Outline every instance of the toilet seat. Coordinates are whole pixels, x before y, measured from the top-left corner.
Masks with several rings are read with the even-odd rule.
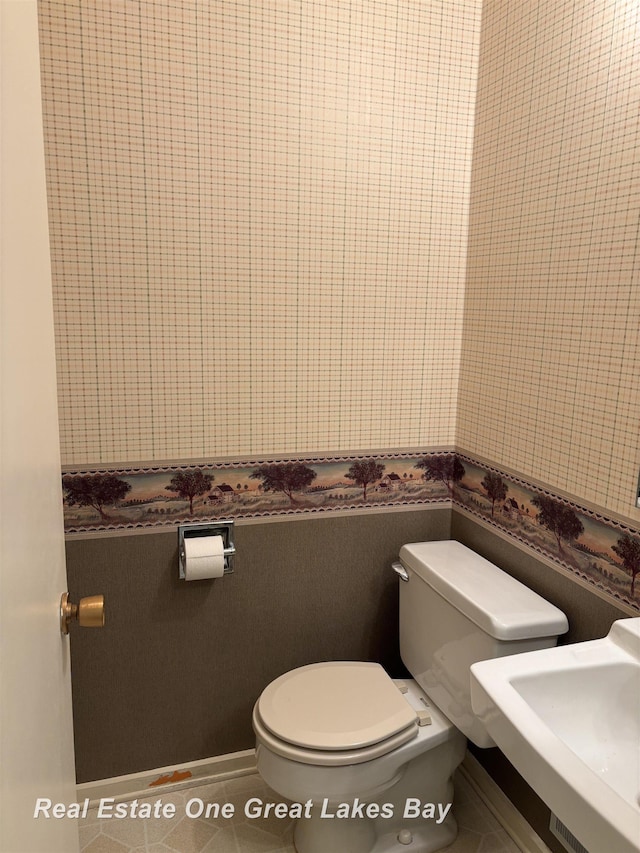
[[[415,737],[418,727],[416,713],[379,664],[359,662],[331,662],[305,666],[284,674],[265,688],[254,709],[254,726],[258,735],[268,747],[278,754],[303,763],[333,766],[360,763],[383,755]]]

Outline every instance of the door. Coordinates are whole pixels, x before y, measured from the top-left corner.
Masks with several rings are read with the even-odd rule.
[[[63,533],[50,266],[45,185],[36,0],[0,0],[0,165],[1,169],[0,234],[0,853],[73,853],[79,849],[76,820],[33,818],[36,798],[46,797],[55,802],[74,802],[75,794],[68,638],[60,635],[58,610],[60,595],[66,588]]]

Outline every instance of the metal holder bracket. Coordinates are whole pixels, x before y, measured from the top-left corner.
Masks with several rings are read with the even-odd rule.
[[[185,538],[208,536],[222,536],[224,549],[224,574],[233,573],[233,560],[235,553],[235,545],[233,539],[233,530],[234,522],[230,520],[184,525],[178,526],[179,551],[179,579],[185,579],[185,549],[184,542]]]

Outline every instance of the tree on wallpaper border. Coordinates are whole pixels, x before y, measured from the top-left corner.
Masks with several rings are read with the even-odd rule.
[[[375,482],[381,478],[385,469],[385,465],[377,462],[373,459],[367,459],[363,460],[359,460],[353,463],[346,474],[346,478],[353,480],[355,484],[363,487],[363,500],[366,501],[367,487],[369,484]]]
[[[286,495],[292,504],[297,502],[292,493],[302,490],[313,482],[318,474],[311,468],[301,463],[278,463],[259,466],[253,471],[249,478],[262,480],[262,486],[265,492],[274,491],[279,491]]]
[[[531,503],[539,509],[538,521],[556,536],[559,551],[563,552],[562,542],[563,538],[569,542],[576,540],[584,532],[584,528],[575,511],[565,504],[539,493],[532,498]]]
[[[122,500],[131,489],[130,484],[114,475],[106,474],[89,474],[85,475],[65,475],[62,480],[65,497],[65,503],[70,506],[90,506],[98,512],[102,520],[108,520],[110,516],[103,510],[106,505],[116,505],[118,501]]]
[[[480,485],[485,489],[491,503],[491,517],[494,518],[494,509],[496,501],[503,501],[506,497],[508,490],[507,486],[500,475],[492,472],[487,472]]]
[[[445,454],[433,454],[435,455],[425,456],[414,465],[416,467],[424,470],[423,479],[426,481],[433,480],[442,482],[450,493],[453,493],[453,486],[462,479],[466,473],[463,465],[457,455]]]
[[[179,472],[172,477],[170,483],[164,489],[177,493],[181,497],[189,501],[189,506],[190,514],[193,515],[193,501],[195,497],[205,494],[210,490],[215,477],[211,474],[204,474],[201,469],[196,469],[192,471]]]
[[[611,548],[622,560],[624,568],[631,576],[631,597],[634,597],[635,591],[635,582],[636,576],[640,570],[640,540],[634,538],[625,533]]]

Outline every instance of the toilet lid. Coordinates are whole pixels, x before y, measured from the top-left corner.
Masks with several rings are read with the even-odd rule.
[[[331,662],[305,666],[286,673],[272,682],[263,692],[258,702],[259,715],[264,726],[280,739],[304,748],[322,750],[345,750],[366,747],[388,738],[416,724],[416,714],[381,666],[375,663],[353,662]]]

